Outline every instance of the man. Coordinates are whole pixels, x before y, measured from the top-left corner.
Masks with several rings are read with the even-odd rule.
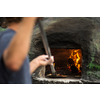
[[[13,84],[30,84],[31,82],[31,74],[40,66],[48,65],[53,63],[53,57],[52,57],[48,60],[47,61],[48,56],[46,55],[42,55],[36,58],[32,61],[29,64],[29,60],[28,57],[27,57],[30,46],[31,36],[33,29],[38,18],[36,17],[6,17],[6,18],[8,25],[7,30],[1,33],[0,34],[0,83],[6,84],[4,83]]]

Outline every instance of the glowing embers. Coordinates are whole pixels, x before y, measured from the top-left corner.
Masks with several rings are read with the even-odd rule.
[[[54,65],[57,72],[57,74],[64,75],[66,75],[66,77],[78,77],[79,76],[80,78],[81,74],[82,62],[82,54],[81,49],[51,49],[52,55],[53,55],[55,60]],[[50,74],[51,72],[51,70],[49,66],[47,66],[46,69],[46,75]]]

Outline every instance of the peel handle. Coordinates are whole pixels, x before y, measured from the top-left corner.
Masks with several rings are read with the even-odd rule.
[[[48,44],[48,43],[45,31],[44,32],[43,26],[41,20],[38,20],[39,26],[41,31],[41,35],[43,42],[46,53],[49,57],[51,57],[51,53],[50,48]],[[50,65],[52,74],[55,75],[56,73],[54,66],[55,65]]]

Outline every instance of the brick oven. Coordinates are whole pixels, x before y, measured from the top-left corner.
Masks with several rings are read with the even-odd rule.
[[[89,17],[73,17],[67,18],[69,17],[59,18],[54,17],[56,18],[47,18],[43,20],[43,24],[47,35],[48,41],[50,46],[51,52],[55,59],[54,65],[56,70],[59,75],[63,76],[63,78],[57,77],[59,78],[52,78],[48,77],[51,73],[51,71],[50,66],[40,66],[32,75],[32,79],[33,83],[53,84],[62,83],[62,84],[73,83],[100,83],[100,18],[94,17],[95,18]],[[40,31],[37,24],[34,29],[34,33],[32,36],[31,46],[29,54],[30,61],[31,60],[40,55],[45,54],[44,45],[43,47],[42,39],[40,35]]]

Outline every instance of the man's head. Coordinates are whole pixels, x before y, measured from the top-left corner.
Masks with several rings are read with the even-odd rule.
[[[5,17],[6,20],[8,25],[12,24],[13,23],[17,23],[21,22],[23,17]]]

